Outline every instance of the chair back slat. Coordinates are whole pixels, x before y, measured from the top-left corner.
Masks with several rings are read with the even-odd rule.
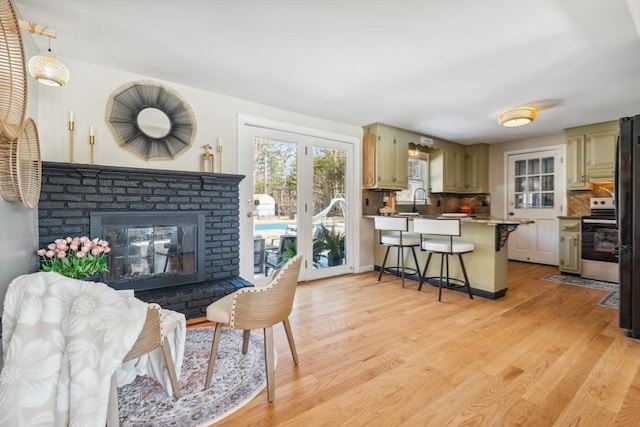
[[[408,219],[402,217],[380,216],[374,216],[374,225],[375,229],[385,231],[400,231],[404,232],[408,231]]]
[[[274,325],[287,319],[292,309],[296,289],[303,256],[298,254],[286,263],[268,285],[261,287],[250,287],[241,289],[235,293],[230,322],[231,327],[248,330],[262,328]]]
[[[445,236],[461,236],[461,223],[459,219],[435,219],[417,218],[413,220],[413,231],[417,233],[426,234]]]

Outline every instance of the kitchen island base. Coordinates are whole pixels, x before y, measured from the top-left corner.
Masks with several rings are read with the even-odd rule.
[[[474,244],[474,251],[463,256],[473,294],[482,297],[490,299],[498,299],[506,295],[507,289],[508,253],[507,242],[508,234],[521,224],[527,224],[529,221],[519,223],[515,221],[485,220],[463,219],[462,224],[462,235],[458,238],[454,238]],[[430,264],[426,276],[435,278],[428,281],[429,285],[438,286],[440,264],[436,255],[436,260]],[[449,277],[463,281],[463,274],[459,263],[451,262],[449,269]],[[374,259],[375,269],[379,270],[385,250],[384,246],[376,244],[374,251]],[[426,262],[427,252],[421,250],[417,252],[419,265],[423,268]],[[424,239],[431,239],[438,240],[437,236],[422,235]],[[419,275],[408,276],[419,284]]]

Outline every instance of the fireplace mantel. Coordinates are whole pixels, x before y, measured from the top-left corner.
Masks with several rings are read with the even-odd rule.
[[[38,209],[40,246],[45,245],[58,238],[67,236],[90,235],[90,212],[137,212],[152,211],[166,213],[205,212],[204,281],[183,286],[185,291],[174,298],[166,298],[180,303],[180,307],[173,306],[167,307],[183,312],[189,318],[201,316],[209,303],[238,287],[251,285],[239,276],[239,183],[245,177],[241,175],[135,168],[67,163],[42,162],[42,189]],[[212,296],[201,290],[215,288],[217,283],[222,284],[223,292],[218,289],[211,290]],[[153,289],[142,293],[150,300],[154,300]],[[195,303],[191,300],[194,293],[203,302]],[[164,297],[173,288],[163,288],[162,293]]]

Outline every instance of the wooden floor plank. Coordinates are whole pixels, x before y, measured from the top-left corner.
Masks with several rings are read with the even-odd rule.
[[[423,426],[466,425],[581,426],[640,425],[640,341],[627,338],[617,326],[617,309],[597,305],[607,292],[541,280],[544,276],[559,273],[554,267],[510,261],[507,296],[495,301],[477,297],[472,301],[462,292],[443,290],[443,302],[437,302],[437,288],[429,286],[418,293],[416,283],[408,280],[403,290],[400,279],[386,274],[379,283],[375,271],[303,283],[298,286],[291,322],[300,360],[298,367],[293,364],[284,332],[280,326],[273,329],[278,358],[275,378],[277,399],[269,404],[263,391],[248,404],[217,424],[221,426],[253,425],[276,426]]]

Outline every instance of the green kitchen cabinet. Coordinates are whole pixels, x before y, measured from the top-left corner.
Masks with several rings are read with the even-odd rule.
[[[580,274],[581,244],[581,222],[580,218],[559,218],[559,271],[577,274]]]
[[[403,190],[408,188],[407,170],[408,160],[408,151],[410,135],[407,131],[382,124],[373,124],[364,128],[363,152],[363,186],[367,189]]]
[[[488,174],[489,148],[487,144],[476,144],[465,146],[464,185],[464,193],[485,193],[489,192]]]
[[[567,145],[566,167],[567,185],[567,190],[588,190],[591,183],[613,182],[615,165],[616,147],[618,132],[618,126],[617,121],[608,122],[566,129]]]

